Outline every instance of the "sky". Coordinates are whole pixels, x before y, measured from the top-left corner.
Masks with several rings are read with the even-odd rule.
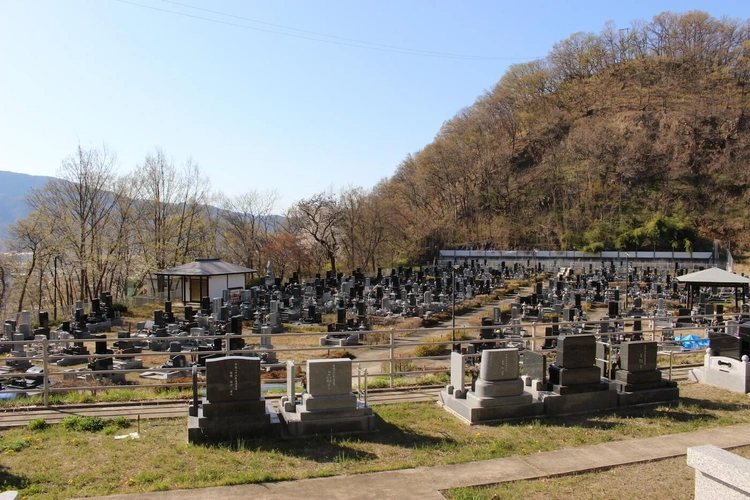
[[[62,161],[80,145],[92,149],[104,144],[118,155],[118,172],[125,175],[159,147],[180,167],[190,158],[210,181],[211,190],[235,197],[252,190],[278,193],[276,213],[283,213],[291,204],[329,189],[360,187],[368,189],[393,175],[402,161],[431,142],[444,122],[496,85],[509,65],[547,56],[554,44],[577,32],[599,32],[609,20],[624,28],[637,19],[649,20],[662,11],[684,12],[700,8],[716,17],[750,18],[750,0],[611,1],[399,0],[264,0],[0,0],[0,170],[55,177]]]

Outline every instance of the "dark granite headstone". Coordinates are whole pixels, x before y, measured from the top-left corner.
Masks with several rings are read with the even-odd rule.
[[[729,357],[739,360],[741,359],[741,341],[739,338],[719,332],[714,332],[709,330],[708,334],[709,340],[709,347],[711,348],[713,355]]]
[[[239,400],[258,400],[260,396],[260,358],[230,356],[206,360],[206,396],[209,401],[216,402]]]
[[[541,354],[528,350],[523,352],[523,373],[528,376],[533,380],[540,380],[544,383],[547,379],[547,355]]]
[[[562,367],[569,368],[583,368],[595,365],[596,349],[596,340],[594,335],[565,335],[558,337],[557,346],[557,353],[556,364]]]
[[[656,370],[657,366],[657,353],[658,347],[656,342],[642,341],[637,342],[624,342],[620,348],[620,368],[631,373]]]

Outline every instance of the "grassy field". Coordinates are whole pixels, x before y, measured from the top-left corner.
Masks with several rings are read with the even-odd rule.
[[[139,439],[115,439],[115,435],[133,432],[122,419],[100,429],[78,430],[59,425],[12,429],[0,432],[0,489],[15,489],[28,498],[64,498],[285,480],[465,462],[533,453],[611,441],[632,439],[727,425],[750,422],[750,402],[746,396],[690,383],[682,383],[680,404],[590,415],[471,427],[462,424],[433,403],[408,403],[376,406],[378,433],[353,437],[319,437],[302,440],[254,439],[208,447],[186,444],[186,418],[142,421]],[[479,494],[476,490],[456,494]]]

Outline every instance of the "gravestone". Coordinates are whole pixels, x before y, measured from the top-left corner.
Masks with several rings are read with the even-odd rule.
[[[582,335],[561,335],[558,339],[556,351],[556,362],[549,366],[549,381],[545,390],[536,391],[532,387],[530,391],[544,403],[546,413],[552,415],[598,411],[617,407],[617,393],[609,390],[609,384],[601,380],[601,369],[595,364],[596,358],[596,339],[594,335]]]
[[[740,360],[730,357],[714,354],[710,347],[706,350],[703,367],[691,370],[690,377],[698,382],[745,394],[750,393],[750,357],[743,353]],[[743,323],[740,327],[742,333]],[[743,342],[743,352],[744,350],[744,340]]]
[[[708,333],[709,341],[709,347],[711,348],[713,355],[729,357],[734,359],[741,360],[742,351],[740,338],[721,332],[715,332],[709,329]]]
[[[541,383],[546,384],[547,378],[547,356],[545,355],[528,350],[523,353],[523,371],[525,376],[532,380],[539,380]]]
[[[327,435],[340,433],[367,432],[375,430],[375,418],[371,408],[358,401],[356,396],[352,391],[352,363],[350,359],[320,359],[307,361],[307,391],[302,395],[301,402],[287,405],[287,400],[282,407],[281,415],[287,434],[292,437],[298,437],[319,434]]]
[[[269,435],[278,427],[278,419],[261,394],[260,358],[236,356],[227,356],[206,360],[206,397],[199,401],[196,394],[189,409],[188,428],[188,443],[216,442]]]
[[[543,410],[543,404],[535,401],[532,395],[524,391],[524,382],[519,375],[519,351],[513,347],[504,349],[487,349],[482,351],[478,374],[472,390],[464,391],[465,356],[455,352],[451,354],[451,384],[440,395],[440,403],[450,412],[470,424],[539,415]]]
[[[643,341],[633,341],[620,344],[620,366],[615,375],[613,386],[618,392],[619,405],[621,406],[669,401],[677,399],[679,394],[676,382],[662,380],[662,373],[657,368],[657,360],[658,346],[657,342]]]

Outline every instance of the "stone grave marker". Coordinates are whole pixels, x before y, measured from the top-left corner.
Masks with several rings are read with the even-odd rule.
[[[545,355],[528,350],[523,353],[523,369],[524,375],[528,376],[531,380],[538,380],[546,384],[547,376],[547,356]]]
[[[317,434],[331,434],[347,432],[367,432],[375,429],[375,419],[371,408],[358,401],[352,389],[352,364],[350,359],[316,359],[307,361],[307,392],[303,393],[300,404],[288,405],[286,400],[281,413],[289,435],[295,437]],[[291,391],[288,396],[291,403]]]
[[[675,382],[662,380],[662,373],[657,368],[658,343],[651,341],[633,341],[621,343],[620,348],[620,367],[615,374],[614,384],[618,391],[620,406],[668,401],[678,399],[679,391]]]
[[[451,358],[452,364],[451,369],[453,385],[440,393],[440,403],[448,410],[470,424],[537,415],[543,411],[543,404],[535,401],[532,395],[524,391],[524,382],[519,375],[519,351],[513,347],[502,349],[486,349],[482,351],[479,373],[472,390],[463,391],[463,356],[453,352]]]
[[[219,442],[234,439],[271,434],[278,423],[278,419],[266,405],[265,399],[261,396],[260,367],[260,359],[255,357],[227,356],[206,360],[206,396],[199,403],[190,405],[188,423],[188,441],[192,443],[209,442]]]

